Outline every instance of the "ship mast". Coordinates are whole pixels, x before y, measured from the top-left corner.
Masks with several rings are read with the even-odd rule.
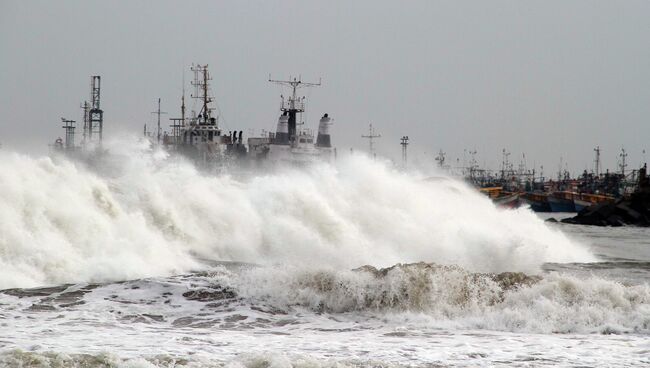
[[[595,173],[596,177],[599,177],[600,173],[600,165],[601,167],[600,160],[600,149],[598,145],[595,149],[594,147],[595,155]]]
[[[167,112],[165,112],[161,111],[161,98],[158,98],[158,107],[156,111],[150,113],[158,115],[157,116],[157,134],[156,132],[157,140],[157,144],[160,144],[162,133],[162,129],[160,123],[160,118],[162,114],[167,114]]]
[[[621,157],[621,165],[620,163],[621,173],[624,178],[625,176],[625,170],[627,166],[626,161],[626,159],[628,155],[623,147],[621,150],[622,151],[619,156]]]
[[[290,142],[294,141],[297,133],[297,115],[298,113],[302,114],[305,110],[305,102],[304,104],[305,97],[298,98],[297,91],[299,88],[306,87],[321,86],[321,80],[317,83],[304,82],[294,77],[293,80],[273,80],[269,74],[269,82],[278,84],[284,86],[289,86],[292,90],[292,95],[285,101],[284,96],[281,96],[282,100],[281,105],[281,111],[288,114],[288,137]]]
[[[369,126],[369,131],[368,135],[362,135],[361,137],[369,140],[369,152],[371,156],[371,157],[376,158],[376,154],[374,150],[374,139],[376,138],[380,138],[382,134],[375,133],[372,123],[370,123]]]
[[[209,81],[212,80],[208,71],[208,64],[205,65],[200,65],[192,66],[191,69],[194,73],[194,79],[191,83],[195,88],[195,93],[191,97],[201,101],[202,103],[202,107],[196,120],[199,125],[216,125],[216,118],[212,118],[211,114],[213,109],[208,106],[213,100],[212,96],[209,95]]]
[[[406,169],[407,165],[407,147],[409,143],[409,138],[408,136],[404,136],[399,140],[401,141],[400,145],[402,146],[402,161],[403,169]]]

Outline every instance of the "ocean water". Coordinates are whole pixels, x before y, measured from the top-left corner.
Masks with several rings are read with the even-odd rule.
[[[245,175],[203,174],[190,165],[138,144],[114,144],[104,158],[84,164],[55,157],[31,157],[7,151],[0,155],[0,367],[271,367],[626,366],[650,365],[650,235],[649,229],[584,227],[549,223],[527,209],[503,210],[458,181],[442,178],[430,179],[430,173],[399,173],[385,164],[357,155],[334,164]]]

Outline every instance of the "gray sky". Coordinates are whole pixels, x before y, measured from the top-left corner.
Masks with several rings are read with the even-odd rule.
[[[336,119],[332,137],[339,151],[368,148],[362,137],[370,121],[383,136],[377,143],[378,153],[399,158],[399,137],[411,136],[410,156],[420,161],[431,160],[439,148],[447,151],[449,160],[462,159],[464,149],[477,150],[480,163],[497,169],[503,147],[512,152],[511,160],[518,161],[525,151],[529,166],[543,164],[546,172],[556,172],[561,155],[573,172],[593,167],[593,148],[600,144],[604,168],[614,168],[622,145],[629,153],[628,161],[635,166],[642,161],[641,150],[650,148],[650,1],[642,1],[266,1],[0,1],[0,140],[4,148],[46,151],[46,145],[62,134],[60,116],[81,121],[80,101],[88,98],[90,74],[102,75],[102,99],[107,135],[122,129],[140,132],[144,123],[153,123],[156,98],[161,97],[164,110],[177,117],[184,72],[188,82],[190,63],[208,63],[214,78],[212,87],[222,114],[224,130],[274,130],[278,115],[280,87],[267,83],[269,73],[278,78],[299,74],[307,81],[322,77],[324,86],[305,91],[308,101],[307,124],[315,129],[319,116],[326,111]]]

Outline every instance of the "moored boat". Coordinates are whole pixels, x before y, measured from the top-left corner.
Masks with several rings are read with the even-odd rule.
[[[519,193],[515,193],[503,190],[503,187],[486,187],[482,188],[479,188],[479,191],[489,197],[497,206],[501,207],[510,208],[514,208],[519,207],[520,203],[519,199],[520,197]]]
[[[582,193],[574,195],[574,204],[576,212],[580,212],[583,209],[595,204],[604,203],[614,203],[615,199],[614,197],[606,195]]]
[[[548,194],[540,192],[527,192],[520,196],[521,202],[529,205],[531,209],[535,212],[551,212],[551,208],[548,201]]]
[[[515,193],[503,192],[501,196],[494,198],[493,197],[493,201],[497,206],[505,208],[517,208],[520,204],[519,200],[520,196],[519,193]]]
[[[592,205],[592,203],[588,201],[583,200],[579,198],[574,198],[574,203],[575,211],[578,212],[582,211],[583,209],[588,207]]]
[[[574,204],[574,198],[577,193],[565,191],[559,191],[553,193],[548,196],[548,202],[550,206],[552,212],[576,212],[576,208]]]

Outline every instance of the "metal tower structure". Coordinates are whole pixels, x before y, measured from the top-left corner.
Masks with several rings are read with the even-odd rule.
[[[75,125],[76,121],[72,120],[69,120],[62,117],[61,120],[64,125],[61,127],[65,129],[65,141],[64,146],[66,150],[70,150],[74,149],[74,145]]]
[[[282,102],[281,103],[281,111],[288,114],[288,138],[290,142],[293,142],[297,134],[297,122],[298,124],[297,114],[302,114],[305,110],[305,97],[297,97],[297,90],[304,87],[308,87],[321,86],[321,80],[317,83],[302,82],[300,78],[291,80],[273,80],[269,74],[269,82],[292,88],[292,95],[285,100],[284,96],[281,95]]]
[[[90,99],[91,101],[89,107],[87,121],[87,141],[96,141],[101,143],[103,135],[103,110],[101,110],[100,101],[101,76],[91,76],[91,90]]]
[[[407,147],[409,143],[409,138],[408,136],[404,136],[401,138],[402,154],[402,158],[403,168],[406,168],[407,166]]]
[[[157,116],[157,131],[156,135],[157,139],[157,143],[160,144],[162,133],[162,129],[160,123],[160,118],[161,114],[167,114],[167,112],[162,112],[161,109],[161,100],[162,99],[158,98],[158,106],[157,111],[152,112],[152,114],[156,114]]]
[[[369,152],[371,156],[371,157],[376,158],[376,154],[374,150],[374,139],[376,138],[380,138],[382,134],[375,133],[372,123],[370,123],[369,126],[369,131],[368,135],[361,135],[362,138],[365,138],[369,140]]]

